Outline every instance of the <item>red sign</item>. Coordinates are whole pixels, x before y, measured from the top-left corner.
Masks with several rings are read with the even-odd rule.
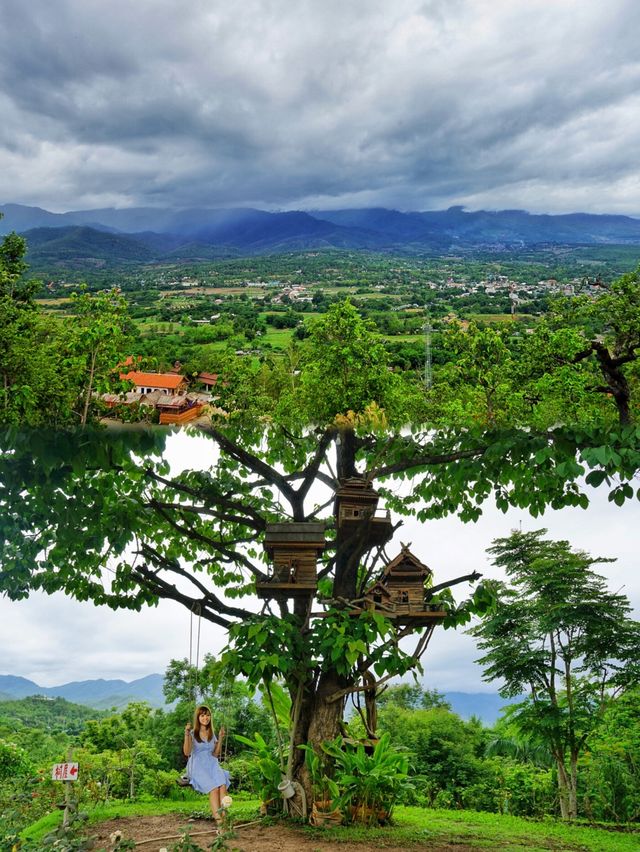
[[[51,779],[61,781],[74,781],[78,780],[79,765],[76,763],[70,763],[60,763],[53,766]]]

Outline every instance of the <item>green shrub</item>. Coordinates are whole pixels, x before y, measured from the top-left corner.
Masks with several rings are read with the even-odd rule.
[[[386,732],[376,744],[371,754],[367,754],[362,744],[354,748],[344,742],[340,736],[330,743],[323,743],[323,749],[333,761],[334,773],[333,780],[339,791],[338,805],[348,816],[352,808],[355,820],[363,822],[373,822],[378,820],[383,813],[389,817],[394,806],[402,797],[406,790],[412,786],[408,776],[409,763],[407,755],[392,746],[390,735]]]
[[[33,766],[26,751],[18,746],[11,742],[0,740],[0,782],[19,776],[22,777],[33,773]]]

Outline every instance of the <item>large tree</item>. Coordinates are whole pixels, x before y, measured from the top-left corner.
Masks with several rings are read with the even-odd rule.
[[[406,376],[390,371],[378,339],[349,304],[336,306],[318,322],[294,370],[283,378],[276,393],[264,383],[257,394],[243,385],[236,389],[244,407],[228,420],[202,429],[211,442],[208,458],[199,457],[193,469],[176,473],[162,457],[164,433],[158,431],[111,435],[90,433],[7,433],[0,457],[1,590],[16,600],[35,590],[58,591],[100,604],[136,609],[170,598],[229,631],[228,668],[247,677],[250,684],[282,678],[292,698],[292,744],[323,742],[338,732],[347,695],[361,692],[370,697],[385,680],[417,667],[432,630],[417,622],[397,623],[375,610],[354,615],[354,607],[398,546],[372,538],[371,518],[366,515],[349,532],[335,524],[335,493],[350,478],[376,487],[394,517],[389,532],[396,538],[400,516],[413,513],[422,521],[457,511],[463,520],[477,519],[484,501],[494,495],[500,507],[519,506],[538,514],[545,506],[586,505],[581,476],[595,483],[610,482],[612,499],[623,501],[634,493],[629,482],[640,464],[639,437],[631,424],[611,433],[607,418],[535,429],[514,421],[428,423],[425,391]],[[256,612],[254,589],[267,581],[268,567],[262,546],[268,525],[278,521],[325,522],[327,545],[318,565],[318,595],[273,596]],[[484,611],[493,597],[483,585],[458,607],[447,598],[448,587],[475,575],[426,589],[426,603],[439,602],[449,610],[445,627],[469,620],[471,611]],[[300,753],[293,750],[292,771],[309,789]],[[399,641],[411,635],[416,639],[412,650]]]
[[[127,348],[131,327],[125,300],[117,290],[91,295],[84,289],[71,295],[71,316],[59,317],[46,314],[34,300],[42,282],[25,278],[27,241],[11,232],[0,242],[0,426],[61,428],[86,424],[95,418],[95,393],[122,387],[113,370]]]
[[[51,344],[51,334],[43,328],[33,298],[39,283],[24,280],[26,244],[23,238],[13,232],[4,237],[0,245],[0,424],[13,424],[46,422],[58,424],[57,404],[60,388],[56,375],[54,348]]]
[[[505,571],[509,582],[501,587],[495,608],[472,631],[485,655],[479,661],[485,668],[485,680],[502,680],[500,694],[506,698],[527,697],[510,711],[510,717],[522,729],[549,747],[557,769],[560,806],[563,818],[576,818],[578,806],[578,761],[606,707],[616,695],[640,678],[640,624],[629,618],[630,604],[623,595],[608,591],[605,579],[593,570],[594,565],[607,561],[572,549],[567,541],[551,541],[543,538],[546,530],[524,533],[516,530],[507,538],[496,540],[488,551],[494,556],[494,564]]]

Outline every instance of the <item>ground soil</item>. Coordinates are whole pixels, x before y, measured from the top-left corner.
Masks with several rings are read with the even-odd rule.
[[[94,841],[94,850],[112,850],[110,835],[116,831],[122,832],[123,838],[134,840],[141,852],[157,852],[164,847],[168,850],[179,841],[182,831],[187,828],[193,841],[206,851],[215,838],[215,828],[208,819],[189,819],[179,815],[169,814],[160,816],[113,819],[92,827],[90,833]],[[385,846],[379,840],[375,845],[350,841],[338,843],[324,840],[320,831],[309,834],[302,829],[278,824],[273,825],[253,824],[244,826],[239,822],[235,837],[227,841],[228,849],[244,852],[330,852],[337,849],[342,852],[404,852],[406,846]],[[477,852],[477,847],[457,843],[440,845],[428,845],[430,852],[444,852],[454,850],[458,852]]]

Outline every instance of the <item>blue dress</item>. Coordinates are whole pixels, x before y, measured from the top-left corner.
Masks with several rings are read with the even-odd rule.
[[[212,753],[218,740],[214,734],[211,740],[201,742],[195,739],[193,731],[191,731],[192,750],[187,763],[186,771],[193,789],[198,792],[207,794],[213,789],[222,785],[228,786],[230,781],[229,773],[220,766],[218,759]]]

